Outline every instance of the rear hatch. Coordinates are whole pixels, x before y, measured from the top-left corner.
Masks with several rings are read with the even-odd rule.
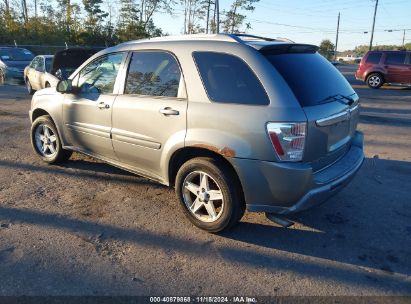
[[[359,116],[358,101],[358,96],[345,78],[331,63],[318,53],[316,46],[295,44],[282,44],[265,46],[259,50],[270,62],[284,78],[298,100],[307,117],[307,134],[304,151],[303,161],[311,163],[314,171],[318,171],[339,159],[349,148],[357,126]]]
[[[79,66],[89,58],[99,51],[101,49],[93,48],[69,48],[55,53],[53,60],[51,71],[51,74],[56,75],[57,70],[60,70],[61,78],[65,79],[69,77]]]

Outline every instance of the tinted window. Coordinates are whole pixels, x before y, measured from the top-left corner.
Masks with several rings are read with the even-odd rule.
[[[178,63],[171,54],[164,52],[135,52],[132,55],[127,76],[125,90],[124,94],[133,94],[157,96],[162,96],[177,97],[181,74]]]
[[[38,65],[39,67],[40,57],[35,57],[32,61],[30,65],[31,68],[36,69],[37,69]]]
[[[29,50],[18,48],[8,48],[6,49],[0,49],[0,59],[6,61],[31,61],[34,57],[34,56]]]
[[[47,57],[45,60],[46,71],[50,73],[50,72],[52,68],[52,64],[53,58]]]
[[[387,53],[385,63],[388,64],[404,64],[405,60],[406,53]]]
[[[382,54],[383,53],[370,53],[367,58],[366,61],[366,63],[378,64],[380,61]]]
[[[40,72],[44,72],[44,59],[45,58],[41,57],[36,58],[38,59],[37,65],[36,65],[35,69]]]
[[[274,55],[265,54],[267,58],[283,77],[302,106],[312,106],[332,100],[326,97],[337,95],[349,96],[355,93],[345,78],[330,62],[318,53],[286,53]]]
[[[116,53],[100,57],[89,64],[80,72],[79,81],[78,85],[81,93],[91,93],[108,94],[113,93],[114,86],[118,71],[124,55],[123,53]]]
[[[255,75],[244,61],[237,57],[232,55],[220,53],[206,52],[194,52],[193,55],[209,98],[214,102],[260,105],[265,105],[269,104],[269,100],[262,85]]]

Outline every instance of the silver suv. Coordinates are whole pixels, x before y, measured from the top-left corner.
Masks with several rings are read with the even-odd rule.
[[[306,209],[325,200],[346,185],[358,170],[364,159],[362,134],[356,130],[359,114],[358,96],[346,80],[328,61],[318,54],[315,46],[246,35],[219,34],[170,37],[133,41],[103,50],[91,57],[66,80],[60,81],[57,87],[37,91],[32,100],[30,116],[32,122],[31,137],[34,150],[44,161],[53,164],[67,160],[73,151],[84,153],[126,170],[174,187],[184,212],[194,225],[211,232],[217,232],[232,226],[240,220],[245,210],[268,213],[273,219]]]

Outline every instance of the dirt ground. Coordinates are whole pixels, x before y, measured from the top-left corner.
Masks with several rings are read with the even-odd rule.
[[[411,89],[385,87],[372,91],[353,78],[354,66],[341,66],[341,70],[361,97],[361,121],[359,128],[365,133],[367,158],[362,168],[350,185],[323,205],[295,216],[296,225],[288,229],[281,228],[267,220],[263,214],[247,214],[236,228],[221,235],[208,234],[192,226],[183,216],[173,190],[146,179],[119,170],[86,157],[76,154],[64,166],[50,166],[42,162],[32,151],[29,138],[30,123],[28,117],[30,98],[22,86],[0,85],[0,295],[246,295],[250,296],[275,295],[411,295]]]

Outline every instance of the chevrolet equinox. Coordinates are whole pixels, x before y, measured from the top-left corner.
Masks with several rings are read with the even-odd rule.
[[[185,214],[195,226],[211,232],[218,232],[231,227],[240,220],[246,210],[280,217],[309,208],[324,201],[346,185],[359,169],[364,159],[362,134],[356,130],[359,116],[359,97],[339,71],[317,52],[316,46],[247,35],[218,34],[166,37],[127,42],[101,51],[87,60],[66,80],[61,80],[55,88],[49,88],[35,92],[30,108],[31,130],[31,141],[35,152],[47,163],[54,164],[66,161],[74,150],[166,185],[175,187],[176,193]]]

